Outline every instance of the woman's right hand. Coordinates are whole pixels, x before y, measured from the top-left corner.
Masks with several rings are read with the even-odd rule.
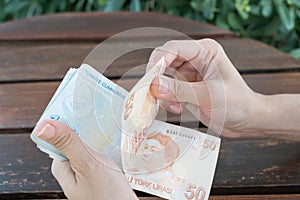
[[[183,104],[203,123],[214,131],[227,137],[247,137],[262,136],[260,133],[253,131],[257,124],[257,120],[264,120],[265,110],[265,97],[252,91],[244,81],[225,53],[220,44],[213,40],[209,39],[197,40],[187,40],[169,41],[161,47],[156,48],[152,53],[150,57],[147,69],[148,70],[164,56],[167,65],[166,72],[176,78],[161,76],[153,80],[151,87],[151,91],[154,96],[160,100],[162,106],[169,111],[177,114],[181,113]]]

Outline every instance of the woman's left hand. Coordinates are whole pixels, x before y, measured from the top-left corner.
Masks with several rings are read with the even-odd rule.
[[[72,200],[93,199],[116,199],[133,200],[138,199],[129,184],[125,176],[119,168],[110,160],[97,154],[86,145],[78,136],[75,132],[62,122],[50,120],[46,120],[37,125],[34,132],[39,138],[51,144],[63,152],[68,159],[68,161],[62,161],[54,159],[52,165],[52,173],[59,183],[68,199]]]

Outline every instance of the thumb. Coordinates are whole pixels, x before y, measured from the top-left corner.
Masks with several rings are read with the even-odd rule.
[[[167,76],[159,76],[154,79],[151,85],[150,89],[152,93],[156,98],[166,102],[171,102],[190,103],[196,105],[198,105],[202,98],[207,98],[208,94],[208,91],[204,83],[205,82],[188,82],[166,77]]]
[[[64,191],[66,193],[71,190],[71,188],[75,186],[77,179],[76,181],[76,177],[69,162],[70,161],[62,161],[55,159],[54,159],[52,163],[52,165],[51,170],[53,175],[59,183],[60,185]]]
[[[41,139],[47,142],[55,147],[61,151],[69,160],[72,169],[76,172],[83,170],[89,166],[85,166],[89,163],[89,157],[90,159],[89,153],[86,146],[81,140],[76,133],[65,124],[61,122],[53,120],[45,120],[39,124],[36,128],[37,136]]]

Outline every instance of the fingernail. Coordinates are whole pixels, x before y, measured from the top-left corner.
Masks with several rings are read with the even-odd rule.
[[[168,85],[167,81],[166,81],[161,78],[159,78],[159,90],[160,94],[167,94],[168,90]]]
[[[180,107],[175,105],[170,105],[170,109],[175,113],[179,114],[180,112]]]
[[[56,132],[56,128],[53,126],[49,124],[46,124],[37,135],[40,139],[46,140],[54,137],[54,136]]]

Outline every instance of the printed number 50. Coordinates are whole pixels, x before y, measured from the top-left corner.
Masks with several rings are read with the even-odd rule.
[[[197,185],[192,184],[188,184],[188,186],[187,186],[185,194],[184,194],[186,199],[189,200],[204,200],[205,196],[206,193],[204,188],[200,187],[195,186]]]

